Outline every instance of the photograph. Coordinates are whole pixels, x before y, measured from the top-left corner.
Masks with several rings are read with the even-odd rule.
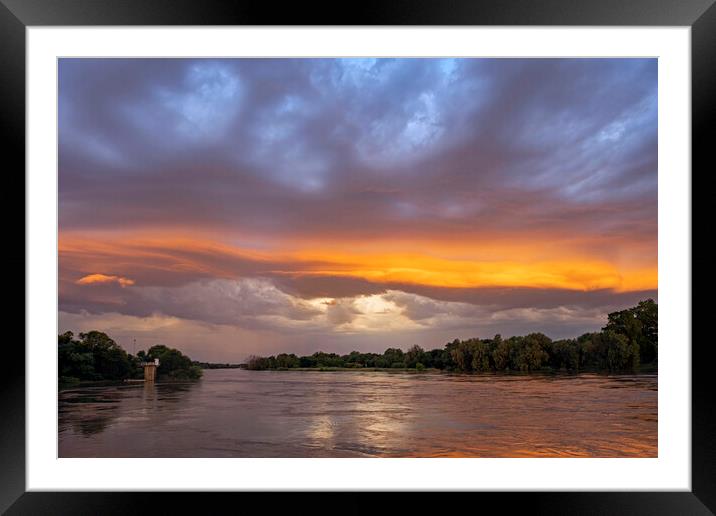
[[[57,308],[57,451],[60,458],[659,458],[658,408],[658,120],[659,60],[654,57],[443,57],[176,57],[172,58],[62,57],[57,58]]]
[[[0,0],[0,110],[5,136],[9,279],[23,278],[24,298],[9,304],[9,320],[23,319],[23,346],[7,345],[0,430],[0,514],[114,514],[192,512],[193,507],[246,506],[246,496],[272,494],[272,509],[294,511],[312,497],[338,494],[342,513],[365,514],[398,493],[402,512],[436,512],[457,494],[472,506],[496,502],[510,512],[561,514],[715,514],[714,404],[709,339],[698,335],[709,307],[695,295],[711,282],[703,261],[693,257],[700,228],[709,222],[702,184],[714,168],[716,0],[632,0],[625,2],[550,0],[363,2],[346,9],[261,3],[124,0]]]

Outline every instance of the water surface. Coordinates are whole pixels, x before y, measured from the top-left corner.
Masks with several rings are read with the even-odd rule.
[[[657,457],[657,375],[622,376],[584,375],[543,376],[466,375],[357,372],[252,371],[231,369],[206,371],[198,382],[143,384],[78,388],[59,392],[59,457]]]

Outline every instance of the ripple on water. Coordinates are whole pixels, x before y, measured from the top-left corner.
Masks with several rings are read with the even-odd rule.
[[[256,372],[235,369],[206,371],[203,380],[176,385],[166,384],[77,388],[59,393],[59,456],[214,457],[657,457],[657,375],[617,376],[591,375],[566,376],[409,374],[372,372]]]

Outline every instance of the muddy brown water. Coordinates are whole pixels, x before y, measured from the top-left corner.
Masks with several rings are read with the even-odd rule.
[[[657,375],[609,376],[592,374],[570,375],[457,375],[421,373],[226,370],[204,370],[204,377],[197,382],[142,384],[75,388],[59,392],[59,457],[657,457]]]

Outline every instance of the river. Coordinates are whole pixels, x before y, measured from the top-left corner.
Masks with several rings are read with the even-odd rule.
[[[204,377],[197,382],[142,384],[75,388],[59,392],[59,457],[657,457],[657,375],[616,376],[592,375],[461,375],[389,372],[254,371],[225,369],[204,371]]]

